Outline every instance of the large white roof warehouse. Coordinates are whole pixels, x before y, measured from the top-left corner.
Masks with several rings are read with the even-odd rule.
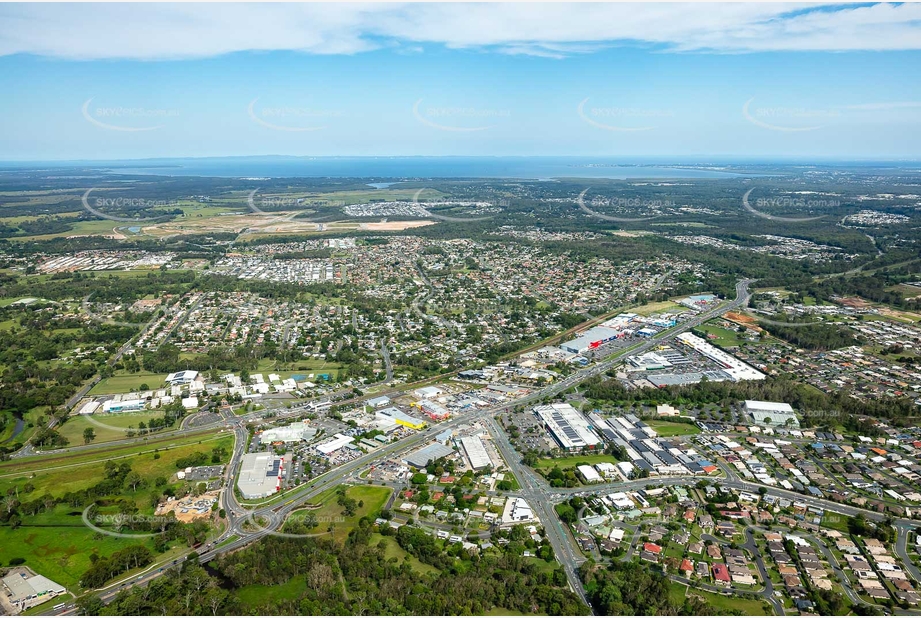
[[[730,376],[733,381],[750,380],[765,380],[765,375],[732,355],[710,344],[703,339],[691,333],[686,332],[677,336],[677,339],[720,365],[722,370]]]
[[[744,406],[745,410],[753,419],[757,424],[767,425],[799,427],[799,423],[792,406],[786,403],[751,400],[746,400]]]
[[[282,466],[283,460],[270,453],[251,453],[244,456],[240,470],[237,483],[241,493],[245,499],[256,499],[266,497],[273,494],[279,489],[283,470]]]
[[[479,436],[465,436],[460,441],[469,460],[472,468],[475,470],[480,470],[491,465],[491,461],[482,440]]]
[[[584,449],[592,449],[603,442],[592,430],[589,421],[579,412],[568,403],[557,403],[534,407],[534,412],[544,423],[547,429],[564,450],[573,451]]]

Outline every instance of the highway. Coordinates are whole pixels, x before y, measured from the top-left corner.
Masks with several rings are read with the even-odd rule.
[[[521,493],[539,518],[574,591],[585,600],[585,594],[575,570],[584,559],[580,551],[573,547],[573,539],[562,527],[551,505],[579,492],[551,489],[531,471],[520,463],[520,459],[493,418],[497,413],[518,406],[524,406],[561,393],[591,377],[604,374],[628,355],[641,354],[717,316],[747,304],[750,297],[748,287],[752,280],[745,279],[736,284],[736,298],[698,315],[683,323],[627,348],[619,350],[604,360],[518,399],[430,426],[401,441],[386,445],[316,477],[309,483],[276,496],[254,509],[248,510],[236,500],[234,493],[234,475],[245,452],[248,438],[245,422],[249,419],[225,413],[224,421],[232,424],[236,439],[230,464],[227,468],[227,485],[222,493],[221,504],[229,520],[225,532],[199,552],[199,559],[203,564],[223,553],[237,549],[273,533],[289,514],[326,490],[350,479],[360,470],[426,443],[447,429],[485,419],[496,443],[521,486]],[[102,601],[109,602],[125,585],[143,585],[159,575],[169,564],[155,564],[143,575],[131,582],[119,581],[99,591]],[[656,484],[675,484],[694,483],[698,479],[653,479]],[[621,490],[644,486],[652,481],[646,479],[616,485]],[[256,521],[266,521],[265,528],[253,525]],[[583,493],[592,493],[599,488],[594,488]]]

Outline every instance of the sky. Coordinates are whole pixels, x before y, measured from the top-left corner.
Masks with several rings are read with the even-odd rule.
[[[0,161],[96,160],[253,155],[334,156],[497,156],[514,155],[644,157],[777,157],[857,159],[921,159],[921,4],[435,4],[108,4],[0,4]]]

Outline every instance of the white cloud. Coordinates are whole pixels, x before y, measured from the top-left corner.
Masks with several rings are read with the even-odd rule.
[[[921,4],[832,5],[778,4],[458,4],[285,4],[0,4],[0,55],[27,53],[72,59],[159,59],[207,57],[239,51],[291,50],[317,54],[355,54],[397,42],[411,49],[424,44],[438,44],[453,48],[487,48],[506,53],[557,57],[593,51],[611,44],[634,43],[661,46],[668,50],[729,52],[784,51],[908,50],[921,49]]]

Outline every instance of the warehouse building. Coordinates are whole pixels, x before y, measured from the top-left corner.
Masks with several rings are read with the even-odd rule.
[[[301,423],[296,423],[286,426],[267,429],[258,435],[262,443],[293,443],[310,440],[317,435],[317,429],[309,426],[305,421]]]
[[[283,459],[271,453],[251,453],[244,456],[241,466],[237,484],[244,499],[257,499],[269,496],[277,492],[280,488],[283,471]]]
[[[467,436],[460,439],[461,444],[473,470],[478,471],[493,465],[482,441],[479,436]]]
[[[726,352],[710,344],[703,339],[691,333],[686,332],[677,336],[677,340],[720,365],[721,370],[730,376],[733,381],[750,380],[762,380],[766,378],[764,374]]]
[[[196,379],[199,375],[197,371],[189,370],[185,370],[168,374],[165,381],[171,385],[175,386],[178,385],[185,385],[189,384]]]
[[[799,427],[799,422],[792,407],[789,404],[785,403],[751,400],[746,400],[744,404],[744,410],[759,425]]]
[[[95,401],[88,401],[80,408],[78,414],[83,415],[91,415],[95,413],[100,407],[99,403]]]
[[[394,407],[390,407],[376,411],[375,415],[378,419],[390,421],[399,425],[418,430],[425,426],[425,421],[419,419],[411,416]]]
[[[30,576],[22,570],[18,570],[1,579],[8,592],[7,597],[10,603],[21,610],[38,605],[65,592],[64,587],[41,575]]]
[[[111,400],[104,402],[102,408],[104,413],[115,413],[144,410],[147,402],[137,399],[130,399],[128,400],[119,401]]]
[[[547,429],[563,450],[574,452],[586,449],[591,450],[602,444],[602,440],[593,432],[588,420],[579,412],[568,403],[557,403],[534,407],[534,412],[542,421]]]
[[[410,454],[403,460],[407,463],[417,468],[423,468],[432,462],[452,454],[454,451],[451,447],[437,443],[429,445]]]
[[[324,455],[328,455],[345,446],[354,442],[354,437],[348,436],[341,434],[335,434],[334,439],[326,443],[317,445],[316,449]]]
[[[576,468],[587,484],[600,483],[604,480],[595,470],[591,465],[580,465]]]
[[[590,350],[595,349],[611,341],[626,336],[626,331],[600,326],[589,329],[577,338],[561,344],[559,347],[565,351],[575,354],[580,354]]]

